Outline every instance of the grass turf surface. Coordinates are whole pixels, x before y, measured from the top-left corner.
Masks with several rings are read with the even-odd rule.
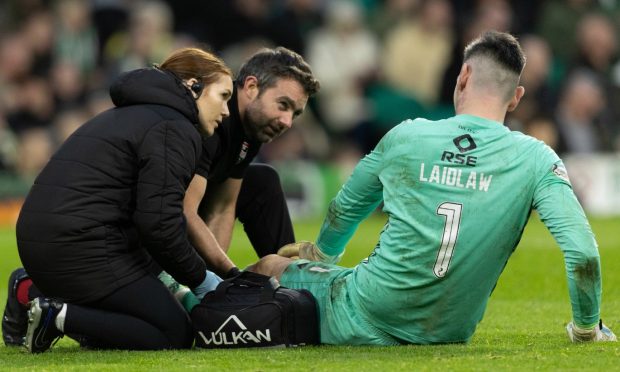
[[[526,229],[523,239],[508,264],[492,296],[484,318],[471,342],[466,345],[371,347],[326,346],[289,349],[198,350],[151,352],[97,351],[82,350],[71,340],[63,339],[49,352],[38,355],[26,354],[23,349],[0,346],[0,370],[148,371],[157,370],[241,370],[245,371],[288,370],[475,370],[618,370],[620,363],[620,347],[619,343],[570,344],[563,327],[570,318],[570,309],[561,251],[535,216]],[[603,296],[602,317],[613,330],[620,331],[620,219],[590,219],[598,241],[603,267]],[[370,253],[385,219],[376,215],[362,224],[349,246],[342,262],[343,266],[351,266]],[[10,273],[19,263],[13,229],[0,229],[0,306],[4,306],[6,295],[6,281]],[[241,266],[252,263],[256,258],[243,234],[242,228],[237,225],[230,254],[234,261]],[[295,223],[297,239],[313,240],[320,226],[318,221]]]

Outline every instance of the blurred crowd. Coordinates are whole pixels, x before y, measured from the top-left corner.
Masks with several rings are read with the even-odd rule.
[[[219,53],[235,72],[241,63],[260,47],[281,45],[297,51],[309,61],[323,88],[289,132],[264,148],[259,158],[266,163],[296,158],[335,164],[353,164],[374,146],[384,133],[404,119],[423,116],[434,119],[453,116],[452,89],[462,61],[463,46],[486,29],[509,31],[519,37],[528,59],[521,81],[527,92],[519,108],[508,116],[506,125],[541,139],[561,154],[620,152],[620,65],[619,61],[620,1],[614,0],[211,0],[3,0],[0,4],[0,172],[13,175],[29,184],[57,147],[71,132],[92,116],[112,106],[106,89],[118,73],[160,62],[174,48],[198,45]]]

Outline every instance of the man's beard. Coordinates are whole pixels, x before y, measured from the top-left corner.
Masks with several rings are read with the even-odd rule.
[[[273,120],[269,118],[262,112],[262,107],[249,106],[245,112],[245,122],[244,129],[246,133],[251,139],[259,141],[263,143],[267,143],[278,136],[280,134],[277,133],[272,136],[269,135],[263,130],[270,127],[269,123]]]

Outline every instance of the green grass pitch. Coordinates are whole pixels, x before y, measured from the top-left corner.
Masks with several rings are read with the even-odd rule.
[[[150,352],[96,351],[81,350],[72,340],[63,339],[49,352],[38,355],[26,354],[23,349],[0,346],[0,370],[149,371],[158,370],[212,370],[216,371],[231,370],[254,371],[289,370],[337,371],[342,370],[436,370],[618,370],[620,366],[620,347],[618,343],[573,345],[569,342],[564,330],[565,323],[570,320],[570,308],[561,252],[538,219],[533,217],[520,244],[506,268],[489,303],[486,314],[471,342],[466,345],[371,347],[322,346],[285,349],[201,350]],[[599,244],[603,267],[603,297],[602,318],[618,334],[620,327],[620,218],[610,219],[590,219]],[[385,218],[375,216],[360,226],[343,259],[342,265],[351,266],[370,253]],[[13,229],[0,229],[0,306],[4,306],[6,295],[6,282],[10,272],[19,265]],[[243,234],[242,228],[237,225],[230,254],[234,261],[241,266],[252,263],[256,258]],[[312,240],[318,231],[320,221],[296,222],[297,239]]]

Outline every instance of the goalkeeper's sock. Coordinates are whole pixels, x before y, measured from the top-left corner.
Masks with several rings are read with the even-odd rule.
[[[180,301],[185,310],[189,313],[191,312],[194,307],[200,303],[200,300],[190,291],[189,291],[182,297]]]
[[[186,293],[190,292],[189,288],[180,284],[170,275],[167,272],[163,271],[158,275],[158,278],[169,290],[175,297],[176,299],[180,301]]]

